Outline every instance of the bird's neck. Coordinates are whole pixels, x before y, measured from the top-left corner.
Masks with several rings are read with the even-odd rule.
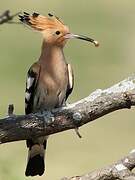
[[[41,56],[40,57],[39,62],[41,65],[41,71],[45,73],[43,74],[48,74],[50,78],[51,75],[52,79],[53,79],[63,82],[63,80],[65,77],[65,75],[67,64],[65,60],[64,53],[63,54],[63,49],[62,47],[49,45],[43,43],[42,48]]]
[[[61,61],[65,61],[65,59],[63,51],[63,47],[58,46],[54,45],[49,45],[44,42],[43,41],[41,55],[39,61],[40,62],[46,65],[54,65],[52,66],[59,64]]]

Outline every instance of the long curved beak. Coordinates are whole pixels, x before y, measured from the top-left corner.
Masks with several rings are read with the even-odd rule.
[[[86,36],[73,34],[71,33],[69,33],[64,36],[66,40],[67,39],[76,39],[74,38],[83,40],[93,43],[97,48],[99,45],[98,41],[96,41],[93,39]]]

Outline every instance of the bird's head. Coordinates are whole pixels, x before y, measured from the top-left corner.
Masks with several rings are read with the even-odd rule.
[[[26,24],[37,31],[41,32],[46,43],[50,45],[54,45],[61,46],[63,47],[69,39],[71,39],[75,38],[91,42],[92,43],[96,46],[99,46],[99,43],[96,41],[88,37],[80,35],[72,34],[67,26],[63,24],[63,22],[57,17],[49,13],[48,16],[48,17],[40,15],[41,14],[35,13],[34,13],[31,15],[25,12],[24,13],[23,15],[19,15],[20,19],[20,21]]]

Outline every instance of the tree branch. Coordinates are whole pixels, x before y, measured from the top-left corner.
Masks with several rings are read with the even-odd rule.
[[[94,171],[84,175],[80,176],[76,176],[69,178],[65,177],[60,180],[135,180],[135,175],[132,171],[135,167],[135,149],[134,149],[125,157],[121,159],[115,163],[104,168],[97,170]]]
[[[75,129],[78,136],[81,137],[78,131],[78,127],[79,127],[85,124],[114,111],[125,108],[131,108],[131,106],[135,106],[135,75],[107,89],[103,90],[99,89],[95,91],[87,97],[75,103],[66,106],[61,108],[54,109],[50,111],[39,112],[35,114],[25,115],[14,115],[13,112],[14,108],[13,105],[9,105],[8,112],[8,116],[0,120],[0,144],[5,143],[13,141],[24,140],[45,135],[49,135],[71,129]],[[90,172],[90,173],[80,176],[76,176],[69,178],[65,177],[61,180],[135,180],[135,175],[132,171],[135,167],[135,150],[132,150],[127,156],[121,159],[115,163],[104,168]],[[16,24],[20,24],[20,22],[13,21],[14,17],[18,15],[20,12],[12,15],[8,9],[0,15],[0,25],[5,23]]]
[[[14,141],[27,139],[45,135],[48,135],[75,128],[79,127],[85,124],[116,110],[125,108],[129,108],[135,105],[135,75],[107,89],[103,90],[99,89],[94,92],[87,97],[75,103],[66,106],[61,108],[53,109],[50,113],[49,111],[39,112],[35,114],[23,115],[13,115],[13,112],[9,113],[9,116],[4,118],[0,120],[0,143],[4,143]]]
[[[14,17],[20,14],[20,12],[19,12],[15,14],[11,15],[10,10],[7,10],[3,12],[0,16],[0,25],[5,23],[16,24],[20,24],[20,22],[15,22],[13,21]]]

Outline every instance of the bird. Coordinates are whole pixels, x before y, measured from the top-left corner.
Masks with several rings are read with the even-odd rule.
[[[47,17],[35,12],[31,14],[25,12],[18,17],[22,23],[28,26],[32,29],[42,34],[43,40],[41,49],[41,53],[39,58],[36,62],[32,64],[27,74],[26,84],[25,99],[25,114],[35,113],[41,111],[50,111],[55,108],[62,107],[65,103],[68,97],[71,93],[73,89],[74,83],[74,77],[73,70],[70,64],[66,60],[63,50],[66,44],[69,39],[79,39],[87,41],[94,44],[96,47],[99,46],[99,43],[93,39],[83,35],[79,35],[71,33],[68,26],[64,24],[62,20],[56,16],[50,13],[49,13]],[[45,163],[44,161],[45,157],[45,153],[47,142],[48,137],[42,135],[42,137],[27,139],[26,142],[28,149],[28,154],[27,165],[25,173],[26,176],[35,176],[37,175],[42,176],[45,170]]]

